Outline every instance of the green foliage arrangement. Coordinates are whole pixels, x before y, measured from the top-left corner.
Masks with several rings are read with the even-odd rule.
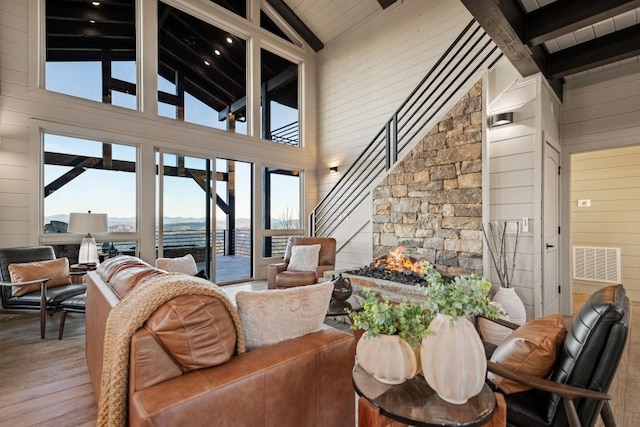
[[[434,312],[451,316],[453,320],[461,316],[475,316],[479,315],[490,318],[495,318],[504,313],[497,308],[489,304],[490,300],[489,294],[492,284],[486,278],[472,274],[467,276],[456,276],[451,283],[446,283],[442,280],[438,281],[433,281],[425,288],[425,292],[430,301],[430,309]]]
[[[369,290],[364,290],[365,297],[361,304],[363,310],[356,312],[346,310],[352,320],[352,330],[361,329],[365,331],[364,336],[374,337],[380,334],[398,335],[406,341],[414,348],[419,347],[422,339],[428,332],[428,326],[435,315],[425,307],[419,304],[409,303],[405,300],[397,304],[389,301],[388,296],[378,300],[375,294]]]

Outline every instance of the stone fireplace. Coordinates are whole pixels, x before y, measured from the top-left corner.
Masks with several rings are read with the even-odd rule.
[[[404,246],[408,255],[429,261],[444,275],[482,274],[482,173],[482,88],[480,80],[417,145],[408,155],[395,166],[384,180],[373,192],[373,257],[379,257],[387,254],[398,246]]]

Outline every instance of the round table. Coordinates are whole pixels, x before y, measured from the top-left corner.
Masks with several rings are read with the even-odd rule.
[[[493,391],[485,384],[478,395],[471,398],[464,405],[457,405],[451,404],[441,399],[426,382],[423,376],[419,375],[399,385],[390,385],[379,382],[361,367],[357,363],[353,370],[353,383],[356,390],[361,399],[365,399],[379,409],[380,414],[397,421],[414,426],[479,426],[488,421],[491,417],[496,406],[496,401]]]

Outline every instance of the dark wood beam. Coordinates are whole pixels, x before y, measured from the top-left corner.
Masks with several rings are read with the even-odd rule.
[[[318,52],[324,48],[324,44],[322,42],[293,11],[283,0],[267,0],[268,2],[287,23],[313,48],[315,52]]]
[[[382,8],[383,10],[387,8],[393,4],[396,3],[397,0],[378,0],[378,2]]]
[[[558,78],[603,65],[635,56],[640,54],[640,24],[635,25],[615,32],[569,48],[561,50],[549,56],[548,76],[552,78]]]
[[[492,0],[461,0],[466,7],[507,58],[523,77],[537,73],[541,69],[531,55],[530,49],[522,43],[524,35],[525,13],[516,0],[501,0],[499,4]]]
[[[560,36],[577,30],[634,9],[640,7],[640,0],[559,0],[531,12],[526,17],[526,31],[524,42],[530,45],[537,45]]]

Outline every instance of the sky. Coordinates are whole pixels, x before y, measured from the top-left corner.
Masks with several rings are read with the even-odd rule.
[[[72,212],[83,212],[106,213],[111,217],[134,217],[136,208],[135,179],[134,174],[92,169],[87,170],[44,199],[44,217]],[[101,64],[96,62],[46,63],[46,89],[101,102]],[[165,180],[164,217],[203,217],[205,213],[205,198],[203,190],[191,179],[171,177]],[[44,139],[45,151],[102,157],[102,142],[47,134]],[[251,177],[252,163],[236,162],[236,193],[237,217],[251,218]],[[292,186],[290,182],[279,182],[278,177],[273,181],[278,190],[272,192],[273,217],[283,216],[286,209],[292,210],[298,215],[300,200],[300,186]],[[224,129],[226,124],[217,120],[217,112],[191,96],[185,96],[185,121],[212,127]],[[277,104],[273,108],[272,125],[274,129],[297,120],[297,110]],[[135,62],[112,62],[112,76],[136,84]],[[136,161],[136,148],[119,144],[113,144],[113,159]],[[132,109],[136,109],[136,96],[119,93],[113,91],[111,104]],[[46,166],[44,177],[45,186],[68,171],[70,167]],[[205,160],[188,156],[185,160],[185,166],[204,170]],[[175,107],[161,104],[158,108],[158,114],[165,117],[175,118]],[[171,93],[175,93],[175,86],[159,76],[159,89]],[[237,122],[236,132],[246,134],[246,123]],[[165,164],[175,164],[175,155],[165,154]],[[219,170],[226,170],[225,162],[218,159],[215,166]]]

